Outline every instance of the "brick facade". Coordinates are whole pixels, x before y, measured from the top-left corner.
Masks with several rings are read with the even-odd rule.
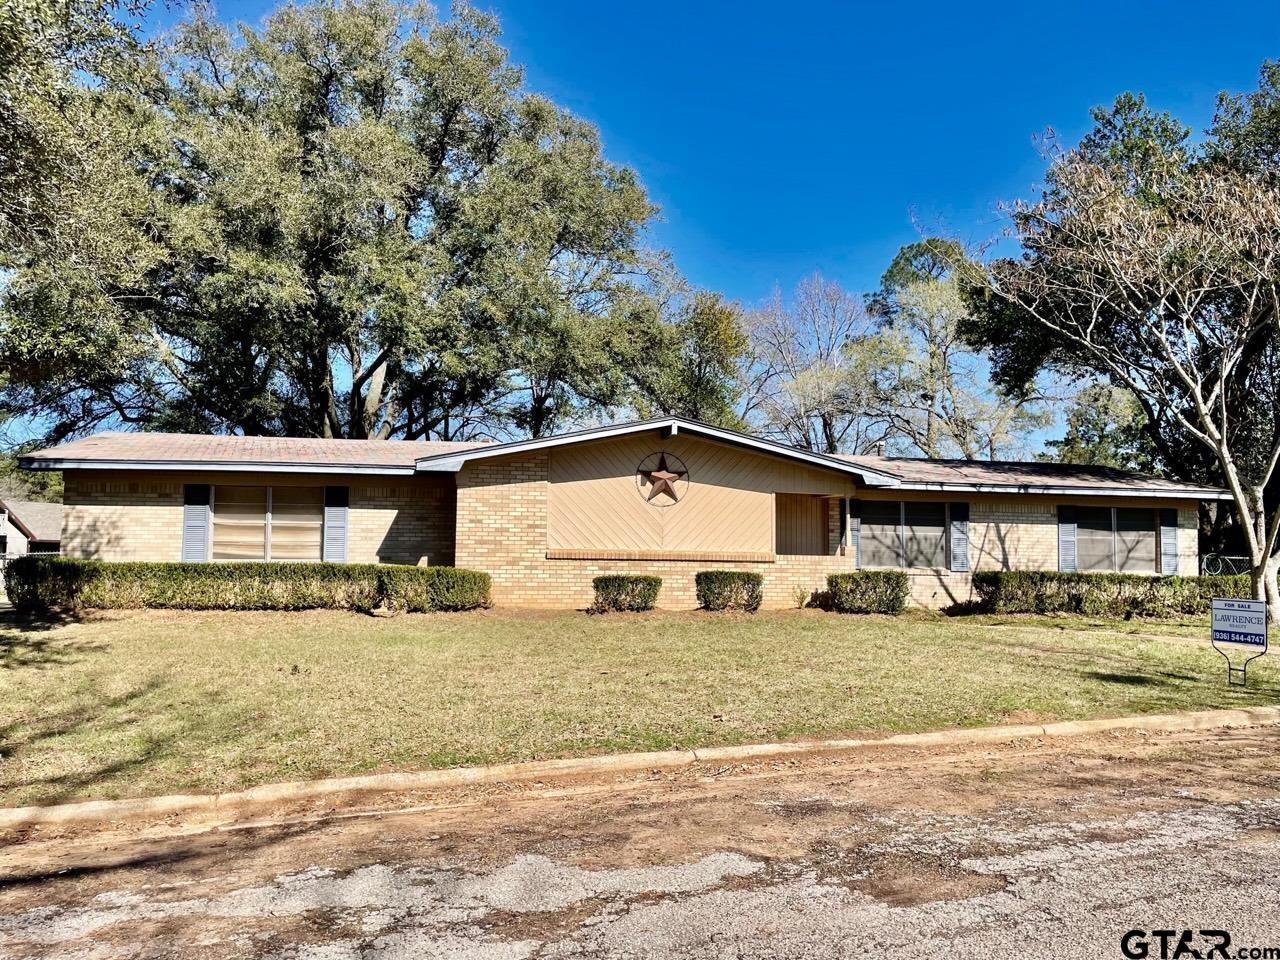
[[[854,559],[840,551],[838,501],[832,501],[828,514],[828,556],[778,556],[773,562],[718,562],[714,560],[548,558],[547,545],[548,454],[530,454],[469,462],[458,475],[456,564],[491,573],[496,604],[551,608],[585,607],[592,602],[592,578],[607,573],[648,573],[664,578],[658,605],[672,609],[696,607],[694,575],[701,570],[713,568],[760,572],[764,577],[765,605],[774,609],[795,605],[798,594],[809,595],[822,588],[829,573],[855,570]],[[1057,501],[1047,498],[978,498],[971,501],[970,534],[972,569],[1058,569]],[[931,569],[910,569],[912,602],[936,609],[972,598],[971,574]],[[1196,505],[1189,502],[1179,504],[1180,574],[1193,575],[1197,572]],[[893,493],[881,491],[873,495],[892,500]]]
[[[724,554],[606,560],[590,551],[548,551],[549,455],[543,452],[471,461],[457,474],[437,474],[411,478],[326,475],[151,473],[78,470],[66,472],[63,554],[110,560],[179,560],[181,555],[182,494],[185,483],[348,485],[351,490],[348,536],[350,561],[455,565],[488,572],[493,578],[495,600],[498,604],[560,608],[585,607],[592,601],[591,578],[604,573],[652,573],[664,577],[660,606],[679,609],[695,607],[694,575],[705,568],[756,571],[764,576],[766,606],[787,607],[823,588],[828,573],[855,570],[854,558],[840,544],[839,499],[828,500],[827,555],[779,556],[772,560],[735,559],[729,543]],[[1057,500],[1044,497],[972,496],[970,503],[970,558],[974,569],[1057,569]],[[971,598],[971,574],[931,569],[910,570],[913,603],[936,608]],[[1198,573],[1196,504],[1178,500],[1180,574]],[[860,498],[897,499],[892,491],[858,490]]]
[[[350,512],[348,516],[348,562],[452,565],[453,561],[455,489],[450,477],[356,479],[330,475],[223,475],[172,473],[144,475],[91,471],[67,471],[65,478],[63,555],[104,560],[180,561],[184,483],[301,485],[345,485],[350,487]]]
[[[68,471],[64,477],[64,523],[61,552],[70,557],[116,561],[176,561],[181,559],[183,503],[183,481],[175,476],[139,475],[93,471]]]

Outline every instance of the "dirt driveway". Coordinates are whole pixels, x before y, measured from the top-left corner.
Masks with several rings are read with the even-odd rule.
[[[380,799],[380,809],[298,807],[274,813],[292,822],[218,829],[173,822],[12,836],[0,853],[0,956],[73,958],[262,957],[301,960],[569,957],[1122,957],[1121,938],[1130,929],[1227,930],[1237,948],[1280,947],[1280,727],[1215,732],[1022,741],[949,750],[885,751],[610,781],[560,783]]]

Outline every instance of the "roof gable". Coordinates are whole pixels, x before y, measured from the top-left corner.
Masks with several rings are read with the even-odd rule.
[[[467,462],[495,457],[554,448],[567,445],[657,430],[668,436],[675,433],[683,433],[843,473],[857,477],[867,487],[895,487],[899,481],[894,477],[869,467],[832,456],[789,446],[735,431],[677,417],[665,417],[589,428],[544,438],[489,445],[482,448],[424,456],[417,461],[417,470],[424,472],[457,472]]]
[[[10,523],[26,536],[29,541],[42,542],[58,542],[61,537],[63,513],[63,504],[33,501],[5,500],[0,502],[0,509],[7,512]]]

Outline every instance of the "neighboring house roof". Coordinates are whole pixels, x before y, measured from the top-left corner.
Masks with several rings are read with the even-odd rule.
[[[840,459],[859,464],[895,476],[904,490],[940,490],[983,492],[1013,492],[1086,495],[1104,493],[1109,496],[1172,497],[1207,499],[1229,499],[1229,492],[1221,488],[1187,484],[1152,475],[1119,470],[1111,467],[1043,462],[993,461],[840,455]]]
[[[467,450],[483,444],[459,442],[256,437],[162,433],[132,433],[105,432],[20,457],[23,468],[52,470],[85,468],[133,470],[161,470],[196,469],[220,471],[305,472],[333,472],[413,475],[416,461],[423,456]]]
[[[433,472],[457,472],[465,462],[644,432],[658,430],[668,435],[682,433],[726,443],[856,476],[868,487],[893,487],[898,485],[897,478],[866,465],[852,463],[833,456],[793,447],[734,431],[676,417],[665,417],[589,428],[538,439],[508,442],[452,453],[440,453],[424,456],[418,462],[418,470]]]
[[[15,527],[30,541],[39,542],[57,542],[61,539],[63,508],[63,504],[31,501],[3,500],[0,504],[0,510],[7,511],[9,522]]]

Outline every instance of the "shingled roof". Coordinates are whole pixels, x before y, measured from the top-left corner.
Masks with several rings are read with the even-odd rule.
[[[995,492],[1039,492],[1050,488],[1055,492],[1079,491],[1086,494],[1101,489],[1139,494],[1166,495],[1181,494],[1212,498],[1225,497],[1228,493],[1220,488],[1188,484],[1149,474],[1125,471],[1103,466],[1081,465],[1033,461],[984,461],[976,460],[836,455],[841,459],[899,478],[901,489],[943,489],[978,488]]]
[[[137,433],[105,432],[33,453],[21,458],[21,466],[34,469],[119,468],[254,470],[304,472],[328,471],[413,474],[416,460],[429,455],[463,451],[483,444],[461,442],[258,437],[164,433]]]
[[[468,442],[339,440],[311,438],[277,438],[158,433],[103,433],[27,455],[19,461],[23,467],[38,469],[127,469],[399,474],[408,475],[418,471],[455,471],[469,461],[655,430],[667,435],[681,431],[716,442],[737,445],[854,475],[860,485],[893,489],[1057,495],[1096,495],[1201,499],[1227,499],[1227,491],[1103,467],[1028,462],[829,455],[789,447],[741,433],[672,416],[652,420],[604,425],[549,437],[498,444]]]
[[[12,500],[0,500],[0,509],[8,513],[11,524],[21,531],[30,541],[47,542],[58,542],[61,537],[63,512],[63,505],[58,503]]]

